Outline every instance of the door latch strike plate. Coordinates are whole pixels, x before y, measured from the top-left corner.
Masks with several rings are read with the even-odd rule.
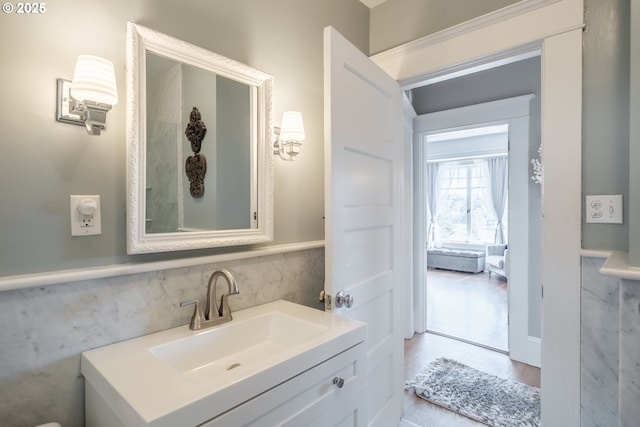
[[[326,294],[325,297],[324,304],[325,302],[325,311],[330,312],[332,309],[332,298],[330,294]]]
[[[325,311],[331,311],[332,307],[331,306],[331,299],[332,301],[331,295],[326,293],[325,290],[322,290],[319,295],[319,301],[325,304]]]

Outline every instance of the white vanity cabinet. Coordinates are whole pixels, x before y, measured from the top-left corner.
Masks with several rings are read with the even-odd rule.
[[[81,359],[81,371],[85,378],[85,418],[87,427],[173,427],[308,426],[323,427],[340,426],[363,427],[365,422],[366,340],[366,325],[361,322],[285,301],[277,301],[236,312],[232,321],[209,329],[192,331],[186,326],[156,333],[84,352]]]
[[[240,426],[254,427],[271,426],[315,426],[320,427],[343,426],[363,427],[367,420],[363,413],[366,403],[364,388],[366,375],[364,362],[366,353],[365,344],[360,343],[305,372],[287,380],[278,386],[203,424],[202,427],[217,427]]]

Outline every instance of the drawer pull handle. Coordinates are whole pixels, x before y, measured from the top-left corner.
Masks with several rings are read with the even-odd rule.
[[[344,379],[341,377],[335,377],[333,380],[333,384],[337,385],[338,388],[342,388],[344,384]]]

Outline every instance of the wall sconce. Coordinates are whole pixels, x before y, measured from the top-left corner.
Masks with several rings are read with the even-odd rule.
[[[283,160],[292,161],[300,151],[305,136],[303,120],[301,112],[291,111],[283,112],[281,127],[275,127],[274,131],[276,136],[276,140],[274,144],[274,154],[278,154]]]
[[[57,78],[57,121],[85,126],[90,135],[100,135],[100,131],[105,128],[106,118],[107,113],[118,100],[114,69],[112,62],[97,56],[87,55],[80,55],[77,61],[72,81]]]

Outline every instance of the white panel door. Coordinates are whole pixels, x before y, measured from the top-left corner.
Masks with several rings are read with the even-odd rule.
[[[329,27],[324,31],[325,139],[325,207],[326,211],[325,246],[326,280],[325,284],[326,308],[339,314],[366,322],[368,326],[367,359],[366,421],[363,425],[386,427],[398,425],[403,411],[403,336],[401,328],[401,303],[408,284],[398,279],[404,270],[402,253],[403,201],[403,168],[404,154],[402,128],[402,100],[399,85],[335,30]],[[338,307],[336,295],[339,291],[352,297],[354,305]]]

